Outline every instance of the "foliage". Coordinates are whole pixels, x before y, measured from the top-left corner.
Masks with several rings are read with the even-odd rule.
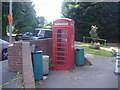
[[[40,25],[43,26],[45,25],[45,18],[42,16],[39,17]]]
[[[33,29],[33,28],[38,26],[38,21],[39,23],[38,18],[37,16],[36,18],[36,13],[34,9],[34,5],[33,7],[32,2],[14,2],[13,5],[13,22],[14,20],[13,24],[15,25],[15,29],[16,29],[20,30],[17,32],[29,31],[27,30]]]
[[[8,17],[8,13],[9,7],[8,9],[9,5],[8,7],[9,3],[7,2],[2,2],[2,35],[7,35],[6,30],[6,29],[8,25],[8,20],[7,15]]]
[[[113,41],[113,42],[117,41],[118,37],[117,38],[118,28],[118,3],[116,2],[76,2],[76,0],[72,0],[75,2],[63,2],[62,7],[62,13],[63,17],[68,18],[70,18],[74,20],[75,22],[75,39],[78,40],[82,41],[82,37],[84,36],[88,37],[89,35],[89,33],[91,25],[96,25],[100,28],[99,29],[98,33],[100,38],[107,39],[108,43],[109,41]]]
[[[90,36],[94,42],[98,40],[99,38],[97,31],[98,27],[96,27],[96,24],[95,26],[91,26],[91,28],[90,33],[89,31]]]
[[[43,28],[48,29],[52,29],[52,26],[46,26]]]
[[[52,64],[52,60],[50,60],[49,63],[49,67],[50,69],[55,66]]]
[[[12,8],[13,14],[13,25],[14,29],[13,32],[17,33],[21,32],[28,31],[36,27],[37,27],[40,22],[39,21],[39,17],[36,16],[36,13],[34,9],[34,5],[32,5],[32,2],[13,2],[13,10]],[[8,17],[7,19],[8,15],[9,3],[5,2],[3,3],[2,4],[3,7],[2,10],[3,8],[2,13],[3,22],[2,26],[3,24],[2,28],[3,36],[6,35],[6,29],[9,23],[8,22]]]
[[[101,44],[100,47],[105,47],[110,48],[109,44],[108,46],[107,44],[106,46]]]

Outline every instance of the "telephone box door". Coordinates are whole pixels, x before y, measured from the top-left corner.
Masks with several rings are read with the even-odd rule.
[[[62,19],[55,21],[53,24],[52,39],[52,56],[54,67],[54,69],[59,70],[68,70],[72,68],[74,64],[74,46],[73,48],[74,42],[74,31],[72,27],[71,29],[72,25],[71,27],[71,22],[68,20],[64,19],[60,20]]]

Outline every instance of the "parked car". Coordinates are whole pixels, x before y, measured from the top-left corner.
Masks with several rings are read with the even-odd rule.
[[[10,43],[1,39],[0,40],[0,60],[4,60],[8,58],[8,54],[7,49],[9,44]]]
[[[52,38],[52,30],[50,29],[45,29],[37,28],[31,31],[32,32],[27,32],[21,33],[16,35],[15,38],[16,41],[21,40],[34,40],[48,38]]]

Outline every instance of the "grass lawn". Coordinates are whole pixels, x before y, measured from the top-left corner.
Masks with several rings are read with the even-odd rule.
[[[114,55],[109,51],[100,49],[100,50],[90,48],[88,47],[92,45],[91,44],[85,43],[82,44],[76,47],[80,47],[84,48],[85,53],[88,53],[96,55],[106,56],[110,57],[114,57]]]

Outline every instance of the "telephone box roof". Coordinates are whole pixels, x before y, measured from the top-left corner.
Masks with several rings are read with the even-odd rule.
[[[60,21],[59,20],[69,21],[67,22],[73,22],[74,24],[74,20],[67,18],[62,18],[58,19],[52,22]]]

